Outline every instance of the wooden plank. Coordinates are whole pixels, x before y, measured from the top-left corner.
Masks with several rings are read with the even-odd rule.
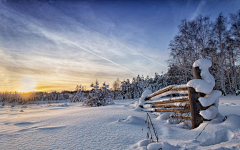
[[[191,112],[190,111],[189,109],[155,109],[155,112],[172,112],[179,113],[179,114]]]
[[[187,91],[188,89],[188,87],[181,87],[177,88],[172,88],[171,91]]]
[[[166,101],[154,102],[149,102],[144,104],[163,104],[170,103],[181,102],[185,102],[190,100],[187,98],[183,98],[185,99],[178,99]]]
[[[156,93],[151,94],[150,96],[145,98],[145,101],[150,100],[152,97],[162,94],[166,92],[172,91],[173,93],[171,94],[175,94],[180,92],[177,91],[187,91],[188,89],[188,87],[182,87],[176,88],[172,86],[168,88],[167,88]],[[175,93],[174,92],[175,90]]]
[[[168,105],[160,104],[156,104],[151,107],[153,108],[161,107],[166,108],[173,108],[177,107],[180,108],[185,107],[189,107],[189,105],[183,106],[179,106],[172,104],[166,104]]]
[[[170,87],[163,90],[161,90],[156,93],[151,94],[148,98],[147,100],[148,100],[153,97],[155,96],[163,93],[169,91],[174,87],[172,86],[170,86]]]

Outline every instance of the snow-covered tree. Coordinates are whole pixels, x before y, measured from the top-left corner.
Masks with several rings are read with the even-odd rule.
[[[153,93],[161,88],[165,87],[170,84],[167,82],[172,80],[168,80],[168,78],[166,74],[164,75],[160,75],[157,73],[156,72],[154,78],[149,78],[149,76],[148,75],[145,79],[143,75],[142,74],[141,78],[139,74],[137,77],[133,77],[132,82],[128,79],[121,82],[121,89],[122,89],[120,94],[123,98],[124,99],[135,99],[141,97],[142,93],[144,92],[146,88],[150,89]]]
[[[226,17],[221,13],[218,16],[214,21],[211,21],[209,16],[203,17],[200,15],[193,20],[189,20],[183,19],[179,26],[179,31],[170,43],[169,48],[171,52],[170,57],[168,61],[169,67],[167,75],[170,80],[175,84],[184,84],[193,78],[192,65],[195,60],[203,58],[211,60],[212,66],[209,70],[214,77],[216,81],[215,89],[219,89],[225,94],[229,93],[233,93],[240,88],[239,81],[239,73],[237,64],[239,64],[240,32],[240,11],[236,14],[230,14],[230,22],[228,22]]]
[[[75,95],[73,96],[72,101],[73,102],[78,102],[76,101],[80,102],[84,101],[84,97],[83,88],[80,84],[79,87],[77,84],[76,91],[77,91]]]
[[[110,104],[114,104],[113,100],[113,96],[114,96],[112,92],[108,89],[109,87],[109,85],[104,82],[102,87],[100,89],[99,86],[99,82],[98,84],[97,80],[95,84],[91,84],[91,88],[92,86],[93,88],[90,92],[89,90],[89,94],[87,98],[87,99],[84,100],[84,105],[86,105],[92,107],[106,105]]]

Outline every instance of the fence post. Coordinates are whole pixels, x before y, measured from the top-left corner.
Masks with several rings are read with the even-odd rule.
[[[190,106],[191,118],[192,124],[192,128],[195,128],[199,126],[201,122],[202,124],[203,120],[199,113],[201,108],[201,106],[198,100],[199,96],[199,95],[195,90],[194,88],[190,87],[189,87],[188,91]]]
[[[199,67],[194,67],[193,70],[195,79],[202,79],[201,75],[201,71]],[[198,93],[199,97],[203,97],[207,94],[202,93]]]
[[[196,128],[197,127],[203,122],[203,118],[201,117],[199,113],[202,108],[202,106],[198,100],[199,97],[204,97],[205,95],[204,93],[200,93],[196,92],[194,88],[190,87],[189,87],[188,91],[190,106],[191,118],[192,124],[192,128]],[[199,67],[194,67],[193,70],[195,79],[202,79],[201,76],[201,71]]]

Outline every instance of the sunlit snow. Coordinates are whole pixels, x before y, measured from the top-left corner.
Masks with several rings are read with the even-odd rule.
[[[227,96],[220,98],[219,107],[219,114],[217,119],[207,122],[203,122],[198,128],[190,130],[182,128],[183,124],[171,124],[167,123],[168,114],[155,113],[150,115],[159,137],[159,143],[150,143],[146,138],[147,126],[144,122],[146,119],[146,112],[140,111],[134,111],[134,105],[137,100],[116,100],[115,105],[111,105],[91,108],[82,106],[82,103],[72,103],[64,101],[60,103],[49,103],[39,102],[34,104],[22,105],[16,105],[12,108],[11,105],[0,106],[0,111],[0,145],[1,149],[147,149],[153,149],[157,148],[170,149],[240,149],[240,107],[239,96]],[[195,139],[206,125],[206,128],[196,140]],[[223,121],[225,114],[227,119]]]

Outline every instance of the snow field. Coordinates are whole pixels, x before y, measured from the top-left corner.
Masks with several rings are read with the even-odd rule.
[[[209,122],[204,122],[197,128],[191,130],[183,128],[184,123],[172,124],[169,121],[169,113],[150,113],[153,124],[157,131],[159,139],[159,143],[150,143],[146,138],[147,126],[144,122],[146,118],[146,112],[136,111],[133,108],[137,100],[119,100],[115,101],[115,105],[111,105],[99,107],[83,107],[81,103],[58,103],[46,104],[16,105],[14,108],[9,105],[0,108],[0,149],[120,149],[157,149],[161,148],[164,150],[172,149],[171,150],[187,149],[191,150],[200,149],[240,149],[240,96],[227,96],[219,98],[219,113],[217,118]],[[195,139],[205,127],[201,135],[195,141]],[[225,115],[227,115],[227,119],[223,121]]]
[[[100,107],[88,108],[82,107],[80,103],[68,103],[66,107],[51,106],[47,105],[28,106],[27,108],[15,107],[6,107],[0,108],[1,116],[0,124],[1,128],[0,136],[1,136],[0,144],[1,149],[127,149],[129,145],[136,143],[146,135],[142,132],[142,125],[134,122],[139,119],[133,119],[136,117],[143,117],[141,113],[133,111],[132,104],[123,105],[126,103],[119,103],[115,105]],[[116,122],[120,119],[128,119],[130,121],[122,122]],[[130,114],[134,116],[129,118]],[[22,110],[25,112],[18,112]]]

